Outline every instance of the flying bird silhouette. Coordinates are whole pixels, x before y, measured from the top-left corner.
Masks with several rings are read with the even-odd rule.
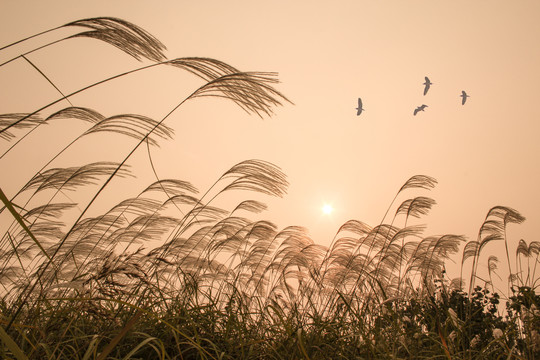
[[[424,94],[423,92],[424,96],[425,96],[429,90],[431,85],[433,84],[426,75],[425,79],[425,83],[422,85],[425,85],[424,90]]]
[[[420,111],[424,111],[425,108],[429,106],[426,105],[424,104],[418,107],[414,110],[414,114],[416,117],[416,114]]]
[[[465,104],[468,97],[471,97],[464,91],[461,92],[463,93],[459,96],[462,97],[462,105],[464,105]]]
[[[357,112],[357,116],[359,116],[364,110],[362,106],[362,102],[361,98],[358,98],[358,107],[356,108]]]

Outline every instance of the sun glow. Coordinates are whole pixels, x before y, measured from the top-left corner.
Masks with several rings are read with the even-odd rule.
[[[334,207],[333,209],[332,205],[328,204],[324,204],[324,206],[322,208],[323,213],[328,215],[332,213],[334,211]]]

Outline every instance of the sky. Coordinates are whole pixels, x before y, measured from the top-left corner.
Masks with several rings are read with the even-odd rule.
[[[428,215],[417,222],[427,225],[425,235],[459,234],[474,240],[489,209],[497,205],[511,206],[528,219],[523,224],[509,227],[509,237],[514,247],[520,239],[537,242],[540,231],[539,97],[540,93],[540,2],[533,0],[507,1],[496,0],[280,1],[105,1],[79,2],[54,0],[45,2],[0,0],[0,46],[77,19],[101,16],[118,17],[143,27],[166,45],[168,58],[192,56],[217,58],[243,71],[273,71],[280,75],[276,88],[294,103],[275,108],[274,116],[261,118],[247,114],[229,101],[214,98],[191,100],[175,113],[168,125],[174,128],[177,136],[151,152],[159,176],[188,180],[203,192],[229,167],[248,158],[270,161],[286,173],[290,186],[284,198],[263,198],[269,208],[261,217],[275,222],[280,228],[290,225],[305,226],[315,242],[328,245],[341,224],[353,218],[374,226],[379,224],[396,193],[406,180],[417,173],[437,178],[438,186],[429,192],[412,192],[402,195],[392,209],[406,198],[421,195],[433,197],[437,203]],[[71,100],[79,106],[92,106],[106,116],[133,112],[157,118],[169,112],[194,87],[193,78],[169,69],[156,69],[108,84]],[[103,78],[139,66],[137,62],[114,48],[90,39],[74,39],[36,52],[28,56],[65,93]],[[55,90],[27,63],[21,60],[0,68],[0,112],[28,112],[59,97]],[[18,181],[30,175],[22,164],[39,164],[40,151],[19,151],[1,161],[0,186],[9,195],[15,193]],[[110,146],[78,147],[77,161],[86,156],[113,154],[118,143],[111,141]],[[143,153],[133,159],[149,172],[147,156]],[[427,95],[423,95],[425,75],[434,83]],[[365,112],[356,116],[357,97],[362,97]],[[63,130],[51,129],[47,139],[59,138]],[[465,90],[470,96],[465,105],[461,105],[460,91]],[[429,107],[414,117],[413,109],[424,103]],[[10,58],[10,51],[0,52],[0,63]],[[335,209],[328,215],[321,210],[326,203]],[[496,254],[503,251],[502,243],[489,249]],[[140,179],[147,184],[154,180],[141,173]]]

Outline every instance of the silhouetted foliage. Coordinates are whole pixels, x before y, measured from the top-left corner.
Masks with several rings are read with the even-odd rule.
[[[225,193],[284,196],[289,182],[280,168],[268,162],[251,158],[233,165],[203,193],[186,180],[162,179],[151,164],[156,179],[135,196],[127,193],[110,209],[88,211],[97,199],[105,196],[111,180],[135,181],[127,160],[146,143],[146,149],[174,136],[174,129],[165,121],[184,102],[207,96],[227,98],[250,114],[271,115],[273,107],[289,101],[273,87],[277,82],[274,73],[241,71],[216,59],[190,57],[167,60],[162,43],[139,27],[120,19],[106,17],[78,20],[45,32],[65,27],[84,27],[85,31],[45,45],[50,46],[71,38],[88,37],[106,42],[139,60],[147,59],[151,64],[101,81],[65,95],[49,80],[62,97],[38,110],[0,115],[0,140],[10,145],[0,158],[8,155],[14,147],[25,147],[24,138],[43,124],[54,126],[59,118],[82,122],[87,127],[29,178],[11,198],[0,189],[4,211],[14,220],[2,225],[0,244],[0,325],[0,357],[23,359],[89,359],[122,358],[203,359],[271,359],[530,358],[538,357],[540,317],[536,270],[540,246],[521,240],[516,253],[519,271],[510,269],[506,224],[525,221],[515,209],[499,206],[490,209],[477,238],[464,244],[461,265],[473,258],[469,291],[463,291],[463,278],[448,279],[444,263],[461,249],[466,237],[452,234],[425,236],[423,226],[408,223],[427,214],[436,203],[432,198],[414,193],[432,190],[438,181],[426,175],[414,175],[398,190],[379,225],[371,226],[353,218],[341,226],[329,247],[314,243],[304,228],[292,225],[280,230],[270,221],[249,219],[267,208],[259,199],[243,199],[228,207],[216,207],[216,200]],[[73,106],[53,111],[52,106],[90,88],[159,65],[169,65],[204,81],[160,120],[136,114],[105,116],[91,108]],[[501,296],[485,287],[474,286],[483,250],[494,241],[505,241],[513,295],[508,299],[505,317],[499,311]],[[58,157],[83,137],[94,136],[97,143],[103,134],[113,134],[133,141],[116,162],[107,159],[70,166],[55,165]],[[487,261],[490,280],[499,260],[491,255]],[[412,193],[395,210],[393,202]],[[9,60],[23,59],[43,46]]]

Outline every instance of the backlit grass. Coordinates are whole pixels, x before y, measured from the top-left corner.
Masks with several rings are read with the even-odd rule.
[[[169,119],[185,102],[208,96],[226,98],[247,112],[262,116],[271,115],[273,107],[289,101],[274,87],[277,82],[275,73],[243,72],[220,61],[207,58],[165,58],[163,44],[136,25],[115,18],[96,18],[77,21],[52,30],[81,27],[86,30],[25,52],[7,61],[29,61],[29,71],[38,70],[58,93],[58,100],[36,109],[0,115],[0,139],[4,144],[0,160],[1,171],[9,177],[16,171],[4,165],[15,147],[32,147],[30,134],[46,124],[56,127],[59,119],[81,122],[87,129],[76,135],[12,193],[5,193],[1,184],[0,299],[0,357],[8,359],[462,359],[533,359],[540,356],[540,297],[537,293],[540,243],[520,241],[515,254],[510,254],[507,224],[525,221],[518,211],[501,205],[489,209],[476,239],[469,241],[462,235],[426,235],[423,228],[412,221],[426,215],[436,202],[426,195],[438,182],[429,176],[415,175],[403,183],[379,225],[371,225],[352,219],[341,226],[329,246],[314,244],[303,227],[292,226],[281,229],[269,221],[250,219],[265,210],[264,196],[284,196],[288,185],[285,174],[274,164],[252,158],[234,165],[202,193],[186,180],[160,178],[151,164],[150,148],[175,137]],[[72,103],[74,95],[154,66],[170,66],[190,73],[202,82],[158,120],[135,114],[102,115],[97,109]],[[61,46],[62,41],[76,41],[81,36],[106,42],[144,63],[141,67],[86,86],[69,94],[64,92],[25,55],[38,56],[42,46]],[[61,155],[68,154],[79,140],[92,136],[97,144],[105,133],[132,140],[116,162],[108,158],[72,166],[59,165]],[[138,193],[126,192],[115,206],[105,209],[95,207],[114,181],[134,181],[129,161],[136,152],[147,152],[155,180]],[[484,251],[494,243],[505,245],[509,292],[500,295],[493,286],[500,260]],[[444,264],[461,253],[461,276],[450,279]],[[216,205],[224,194],[234,193],[238,201],[232,206]],[[487,266],[487,274],[480,273],[481,265]]]

